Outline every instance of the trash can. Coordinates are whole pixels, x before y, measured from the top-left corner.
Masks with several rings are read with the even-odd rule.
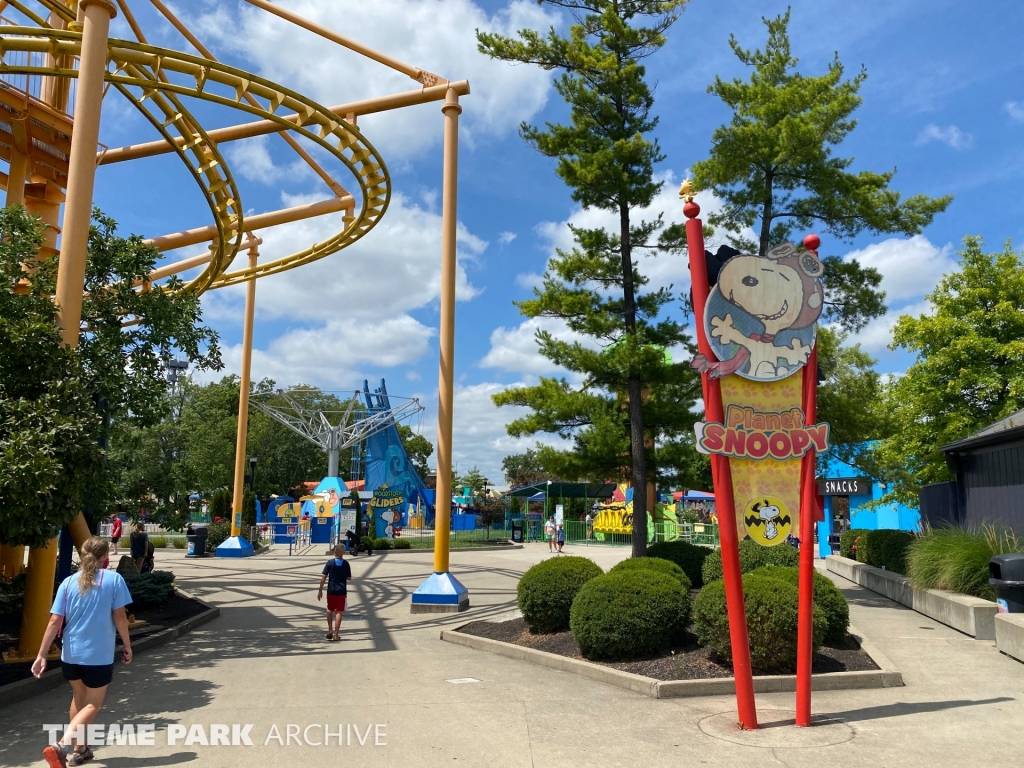
[[[524,537],[524,524],[522,520],[513,520],[511,523],[511,540],[515,543],[523,543]]]
[[[186,535],[187,544],[186,557],[191,558],[205,557],[206,553],[205,548],[208,535],[208,531],[207,526],[201,525],[191,526],[194,533]]]
[[[989,567],[990,576],[989,583],[995,590],[998,613],[1024,613],[1024,553],[1010,553],[993,556],[990,560]]]

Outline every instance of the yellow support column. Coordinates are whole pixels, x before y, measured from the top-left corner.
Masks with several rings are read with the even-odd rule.
[[[251,544],[242,534],[241,527],[247,440],[247,419],[248,413],[255,303],[256,278],[248,280],[247,289],[243,333],[238,422],[236,436],[236,448],[231,528],[231,537],[216,548],[217,557],[246,557],[254,554],[254,549]],[[258,246],[262,241],[249,233],[247,242],[249,246],[248,252],[250,269],[256,267],[258,258]]]
[[[444,132],[440,313],[440,338],[437,467],[435,510],[434,573],[412,594],[411,613],[456,612],[469,608],[469,592],[449,571],[454,365],[457,201],[458,119],[461,109],[456,91],[449,88],[442,111],[445,119]]]
[[[25,547],[21,545],[0,545],[0,573],[7,578],[13,578],[21,573],[24,569],[24,554]]]
[[[80,332],[83,291],[96,164],[95,159],[98,142],[110,20],[116,15],[116,8],[110,0],[80,0],[79,9],[83,34],[76,96],[74,128],[70,153],[67,192],[56,291],[57,312],[64,345],[77,346]],[[58,547],[56,537],[42,547],[30,550],[26,592],[17,659],[24,660],[35,657],[49,618]],[[9,654],[6,660],[14,660],[15,654]]]

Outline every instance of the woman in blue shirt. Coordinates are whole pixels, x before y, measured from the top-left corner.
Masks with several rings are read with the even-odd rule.
[[[81,765],[94,757],[86,741],[86,727],[93,722],[102,706],[107,688],[112,679],[116,631],[123,643],[122,662],[131,663],[132,654],[125,606],[133,602],[126,583],[118,573],[109,570],[108,541],[99,537],[90,537],[82,547],[80,569],[62,582],[57,591],[51,611],[51,617],[31,672],[38,678],[46,670],[46,655],[58,635],[62,633],[63,643],[61,655],[63,674],[72,687],[73,697],[69,712],[70,726],[59,742],[44,749],[43,756],[52,768]]]

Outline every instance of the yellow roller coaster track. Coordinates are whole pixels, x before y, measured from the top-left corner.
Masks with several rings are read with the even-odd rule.
[[[386,211],[391,197],[390,178],[382,157],[357,129],[323,106],[291,90],[240,69],[173,50],[139,43],[112,39],[108,41],[108,60],[114,63],[114,71],[108,71],[104,79],[134,104],[178,153],[201,188],[210,206],[218,233],[213,256],[203,273],[185,285],[186,289],[200,292],[278,273],[315,261],[354,243],[373,228]],[[300,134],[324,149],[349,169],[359,185],[361,203],[357,215],[343,218],[344,228],[326,240],[285,257],[242,270],[226,271],[240,248],[245,227],[238,189],[223,156],[199,123],[182,104],[178,96],[186,96],[247,112]],[[37,75],[62,78],[78,77],[75,68],[8,64],[3,58],[8,52],[49,53],[58,65],[80,54],[82,33],[45,27],[5,26],[0,37],[0,75]],[[287,120],[287,112],[298,114],[298,120]],[[256,98],[256,106],[244,99],[247,94]],[[185,140],[176,144],[174,132]],[[176,74],[184,83],[172,79]]]

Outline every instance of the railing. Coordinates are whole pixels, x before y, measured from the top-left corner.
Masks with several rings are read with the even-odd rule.
[[[73,118],[77,83],[77,78],[59,78],[38,74],[19,74],[5,73],[0,75],[0,81],[57,111]],[[11,66],[54,67],[53,56],[48,53],[11,50],[5,52],[3,57],[4,63]],[[18,22],[5,17],[0,17],[0,35],[4,35],[3,26],[32,26],[30,22]],[[64,68],[78,69],[79,59],[76,55],[70,64],[62,64]],[[22,37],[17,34],[10,37]],[[66,88],[66,94],[62,92]]]

